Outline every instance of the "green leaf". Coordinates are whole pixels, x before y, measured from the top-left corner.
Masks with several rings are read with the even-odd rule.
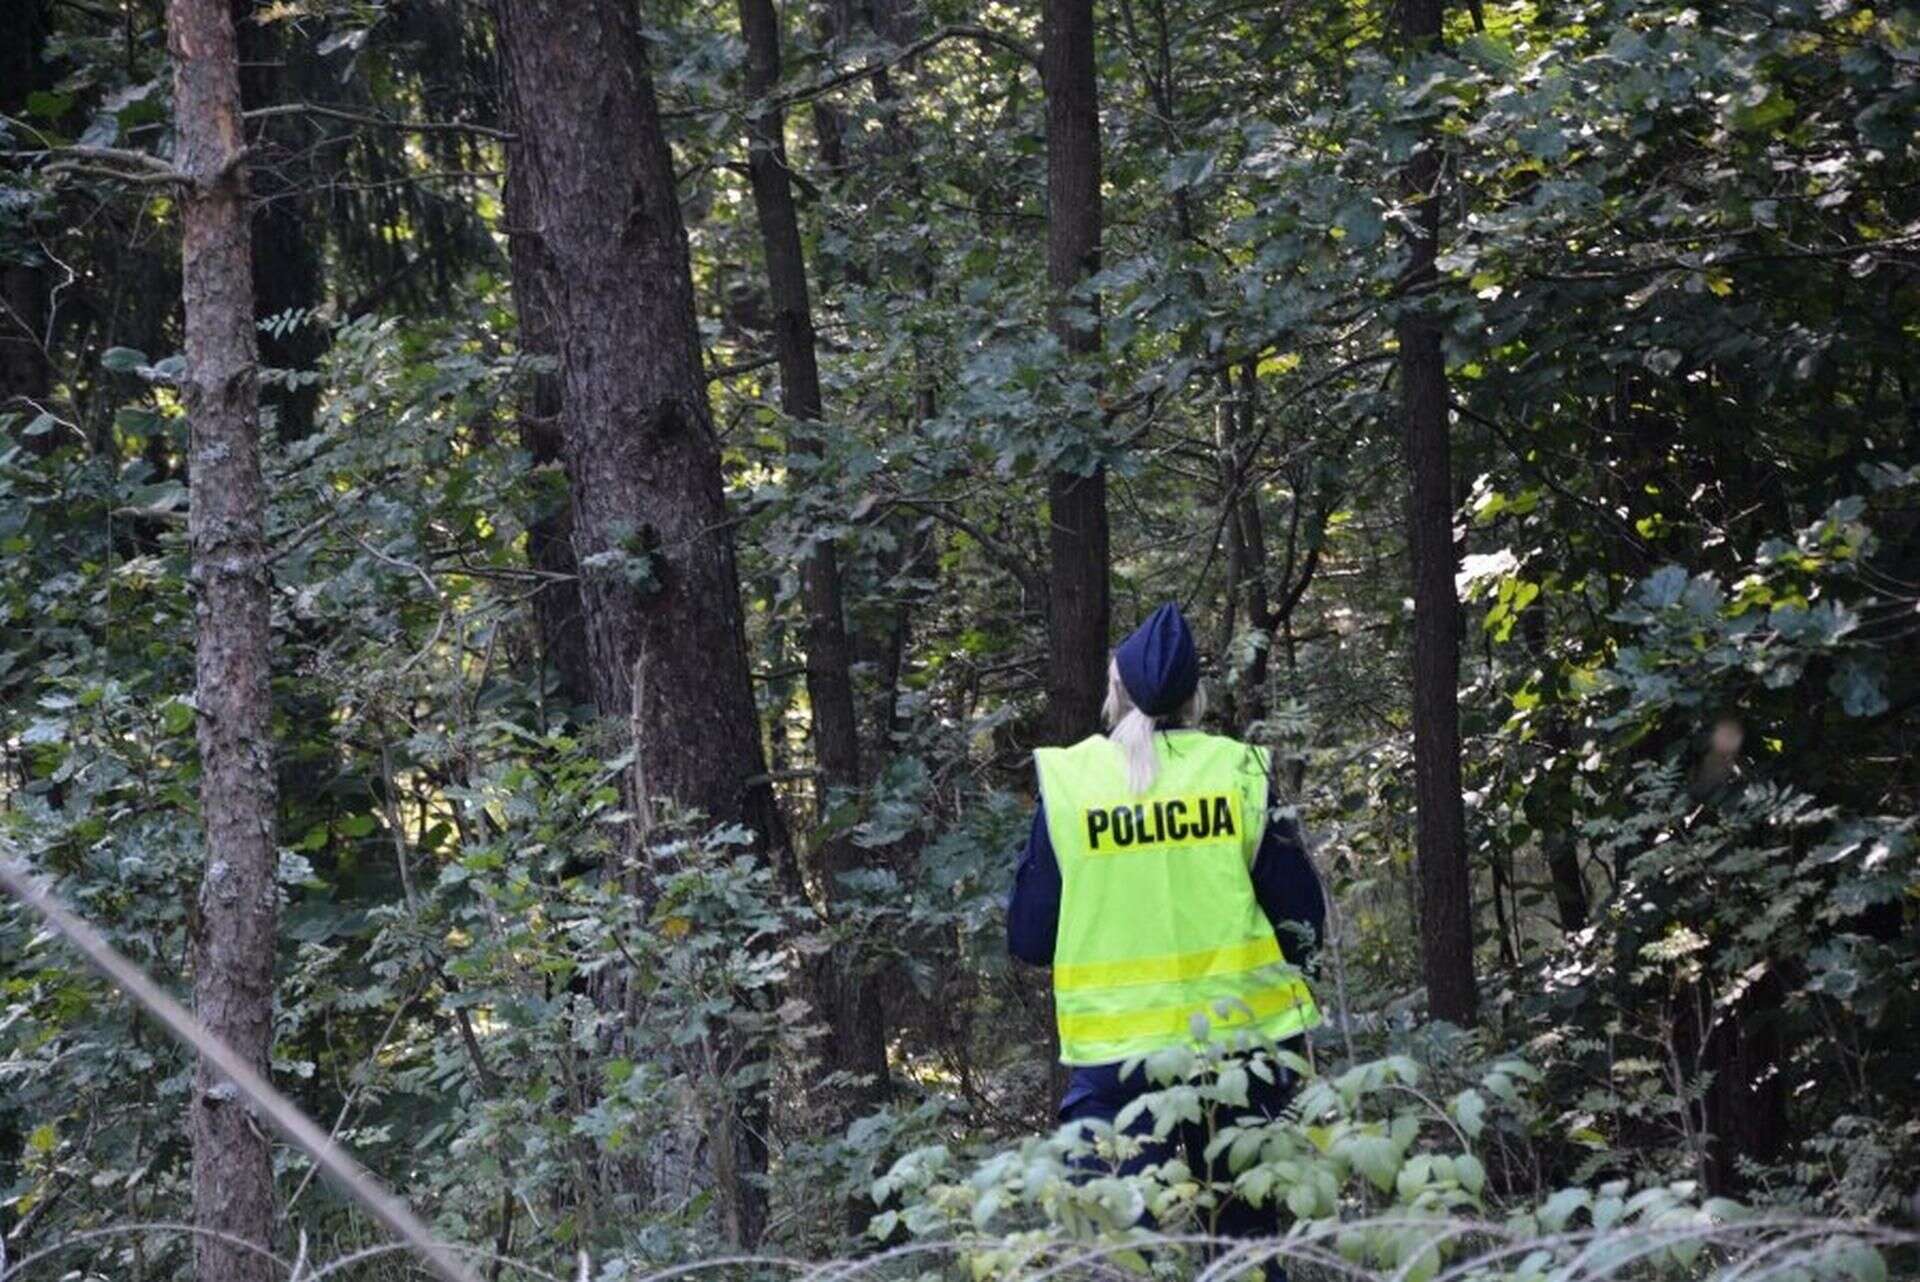
[[[1383,1193],[1390,1193],[1394,1190],[1401,1164],[1401,1151],[1391,1140],[1382,1136],[1358,1136],[1347,1145],[1347,1155],[1356,1167]]]
[[[1843,711],[1851,717],[1873,717],[1883,712],[1890,706],[1883,689],[1881,679],[1869,660],[1849,656],[1833,674],[1828,683],[1829,690],[1840,697]]]
[[[1592,1197],[1586,1189],[1575,1187],[1562,1189],[1551,1195],[1538,1211],[1538,1218],[1541,1225],[1547,1232],[1557,1233],[1563,1230],[1574,1213],[1588,1206]]]
[[[1287,1192],[1286,1201],[1289,1210],[1296,1218],[1304,1220],[1312,1218],[1318,1210],[1318,1198],[1314,1188],[1304,1181],[1295,1183]]]
[[[168,734],[181,734],[194,724],[196,710],[193,705],[185,699],[173,698],[163,703],[160,708],[162,725]]]
[[[1759,84],[1749,95],[1749,100],[1734,110],[1732,119],[1735,128],[1748,132],[1756,132],[1769,130],[1792,116],[1796,108],[1794,100],[1776,89]]]
[[[27,112],[32,115],[44,120],[54,120],[66,114],[73,104],[72,94],[43,91],[32,91],[27,95],[25,103]]]
[[[1216,157],[1212,151],[1195,151],[1179,156],[1170,162],[1162,178],[1163,189],[1170,193],[1181,191],[1199,185],[1212,175],[1216,164]]]
[[[1455,1120],[1470,1139],[1478,1139],[1482,1133],[1486,1108],[1485,1099],[1477,1091],[1470,1089],[1461,1093],[1454,1101]]]
[[[1677,603],[1685,590],[1688,579],[1686,570],[1682,566],[1670,564],[1662,567],[1640,582],[1634,594],[1637,601],[1648,608],[1656,610],[1667,608]]]
[[[1354,248],[1367,248],[1379,242],[1384,235],[1385,223],[1375,199],[1369,195],[1361,195],[1343,204],[1335,217],[1335,225],[1341,229],[1345,245]]]

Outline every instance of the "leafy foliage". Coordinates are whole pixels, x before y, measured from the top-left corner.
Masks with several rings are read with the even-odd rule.
[[[1445,48],[1416,56],[1393,46],[1385,5],[1103,5],[1099,48],[1107,227],[1100,270],[1068,305],[1102,317],[1101,351],[1070,357],[1047,324],[1042,87],[1021,52],[1042,38],[1033,6],[789,6],[785,87],[828,407],[817,464],[790,457],[742,156],[747,109],[731,6],[650,8],[653,67],[672,134],[744,588],[761,729],[793,843],[766,869],[700,816],[624,803],[632,729],[577,706],[535,614],[537,525],[566,509],[566,479],[526,432],[549,361],[523,351],[504,269],[497,78],[487,26],[469,6],[297,2],[257,6],[247,38],[272,40],[276,115],[253,118],[261,212],[294,210],[295,246],[258,233],[259,275],[309,283],[263,308],[282,902],[275,1079],[456,1240],[562,1274],[584,1249],[610,1278],[714,1252],[734,1106],[769,1084],[770,1250],[818,1259],[886,1248],[996,1276],[1112,1264],[1187,1277],[1229,1194],[1286,1205],[1298,1273],[1341,1259],[1391,1276],[1709,1275],[1834,1215],[1854,1225],[1807,1274],[1875,1278],[1914,1207],[1916,743],[1920,546],[1919,17],[1852,2],[1475,4],[1449,14]],[[175,207],[170,188],[108,172],[171,156],[164,36],[150,7],[49,6],[30,92],[4,101],[0,257],[7,283],[0,465],[0,837],[164,985],[181,991],[202,849],[197,809]],[[1282,811],[1312,835],[1336,915],[1316,989],[1339,1022],[1315,1039],[1294,1116],[1248,1122],[1234,1064],[1169,1056],[1141,1124],[1205,1119],[1232,1178],[1167,1165],[1122,1176],[1128,1136],[1056,1130],[1045,982],[1004,957],[1000,904],[1028,821],[1046,649],[1046,472],[1100,466],[1111,476],[1117,620],[1179,598],[1202,631],[1221,728],[1279,749]],[[105,1276],[175,1276],[187,1267],[178,1234],[78,1235],[183,1218],[190,1063],[18,911],[0,910],[0,1234]],[[1455,410],[1466,781],[1484,1026],[1423,1028],[1413,871],[1409,643],[1392,321],[1411,306],[1442,321]],[[841,553],[867,778],[816,796],[798,564],[825,540]],[[889,1040],[886,1102],[843,1126],[807,993],[824,957],[875,980]],[[1438,285],[1411,299],[1398,289],[1410,207],[1396,177],[1423,135],[1442,140],[1445,206]],[[321,1259],[367,1247],[373,1231],[289,1153],[279,1155],[281,1205]],[[822,852],[844,835],[860,867],[833,872]],[[22,332],[40,368],[12,373]]]

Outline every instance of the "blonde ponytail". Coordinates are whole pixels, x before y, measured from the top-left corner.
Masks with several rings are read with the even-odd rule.
[[[1158,776],[1160,764],[1154,739],[1159,719],[1136,707],[1121,680],[1116,661],[1110,659],[1108,692],[1101,712],[1109,727],[1109,738],[1121,751],[1126,763],[1129,787],[1135,795],[1144,794],[1152,788]],[[1193,727],[1204,716],[1206,702],[1203,688],[1196,688],[1195,693],[1181,710],[1179,721]]]

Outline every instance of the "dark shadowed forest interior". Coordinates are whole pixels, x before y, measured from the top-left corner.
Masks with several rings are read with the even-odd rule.
[[[1829,0],[0,0],[0,938],[0,1282],[764,1278],[915,1279],[1884,1279],[1920,1268],[1920,7]],[[1156,708],[1123,643],[1147,619],[1189,711]],[[1234,758],[1190,809],[1181,743]],[[1215,948],[1232,912],[1258,937]]]

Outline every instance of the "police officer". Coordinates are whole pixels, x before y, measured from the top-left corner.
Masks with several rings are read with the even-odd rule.
[[[1040,799],[1009,903],[1009,952],[1035,965],[1051,965],[1062,1060],[1072,1071],[1058,1112],[1063,1121],[1112,1120],[1129,1101],[1155,1088],[1138,1068],[1123,1077],[1122,1061],[1193,1042],[1197,1026],[1212,1040],[1294,1043],[1321,1018],[1299,969],[1320,939],[1325,919],[1324,893],[1294,829],[1269,820],[1266,752],[1195,728],[1203,711],[1194,638],[1177,605],[1163,605],[1113,651],[1104,716],[1111,731],[1068,747],[1036,751]],[[1145,1114],[1130,1128],[1144,1143],[1123,1174],[1168,1160],[1179,1144],[1196,1173],[1221,1165],[1205,1161],[1201,1128],[1190,1123],[1160,1142],[1151,1139],[1152,1118]],[[1216,1227],[1233,1238],[1277,1233],[1277,1206],[1250,1207],[1236,1200],[1224,1208]],[[1250,1075],[1250,1111],[1278,1116],[1294,1086],[1283,1073],[1270,1085]]]

